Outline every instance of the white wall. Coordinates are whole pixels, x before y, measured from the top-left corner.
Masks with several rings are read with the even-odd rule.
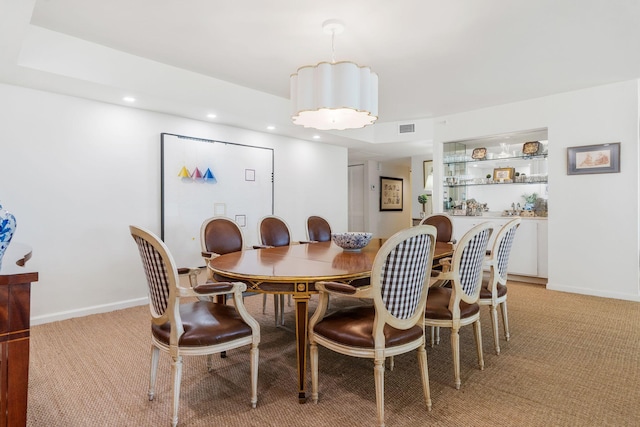
[[[306,239],[305,220],[311,213],[323,216],[337,229],[347,229],[347,149],[229,127],[7,85],[0,84],[0,117],[2,121],[2,136],[0,144],[0,202],[17,216],[17,229],[13,240],[31,244],[34,255],[28,266],[39,272],[39,281],[32,286],[32,315],[34,324],[139,304],[145,301],[146,287],[138,253],[126,227],[131,223],[160,233],[160,133],[164,132],[275,148],[275,214],[284,217],[291,227],[294,239]]]
[[[639,136],[638,81],[634,80],[444,117],[436,118],[434,156],[435,182],[442,182],[442,142],[453,141],[531,129],[548,128],[549,205],[548,234],[549,289],[640,301],[638,258],[640,253],[638,220],[639,188]],[[566,175],[566,147],[621,142],[621,172],[613,174],[581,175]],[[434,200],[442,200],[442,186],[434,186]],[[436,202],[435,208],[441,210],[442,206]]]
[[[365,166],[365,231],[373,232],[374,237],[387,238],[399,231],[403,229],[411,226],[411,180],[410,167],[391,162],[366,161]],[[403,211],[380,211],[380,177],[403,178]]]

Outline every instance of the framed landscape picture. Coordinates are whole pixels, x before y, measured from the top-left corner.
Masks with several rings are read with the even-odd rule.
[[[620,173],[620,143],[608,143],[603,144],[573,147],[567,148],[567,175],[607,173]]]
[[[380,177],[380,211],[403,211],[403,179],[399,178]]]

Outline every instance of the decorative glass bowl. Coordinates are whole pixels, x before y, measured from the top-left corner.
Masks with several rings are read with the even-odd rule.
[[[372,237],[372,233],[368,232],[346,232],[342,233],[333,233],[331,234],[333,242],[344,250],[347,251],[358,251],[365,247],[370,241]]]

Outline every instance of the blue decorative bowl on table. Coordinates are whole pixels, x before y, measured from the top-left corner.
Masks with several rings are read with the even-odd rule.
[[[344,250],[347,251],[358,251],[365,247],[370,241],[372,237],[372,233],[368,232],[346,232],[342,233],[333,233],[331,234],[333,242]]]
[[[8,246],[15,231],[16,223],[15,216],[6,210],[2,208],[2,205],[0,205],[0,268],[2,264],[2,259],[5,252]]]

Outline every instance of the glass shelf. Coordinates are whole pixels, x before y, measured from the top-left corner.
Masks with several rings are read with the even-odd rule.
[[[522,182],[502,182],[480,183],[473,183],[451,184],[444,184],[444,187],[449,188],[467,187],[474,186],[478,186],[501,185],[525,185],[542,184],[546,184],[549,182],[546,180],[542,181]]]
[[[524,162],[532,160],[541,159],[546,159],[548,154],[544,153],[540,154],[526,156],[506,157],[501,158],[485,159],[478,160],[469,158],[468,156],[465,156],[465,160],[453,160],[447,161],[446,159],[443,163],[446,165],[454,165],[479,164],[477,165],[483,164],[489,167],[493,164],[497,164],[513,162]],[[455,157],[461,157],[459,156],[452,156]]]

